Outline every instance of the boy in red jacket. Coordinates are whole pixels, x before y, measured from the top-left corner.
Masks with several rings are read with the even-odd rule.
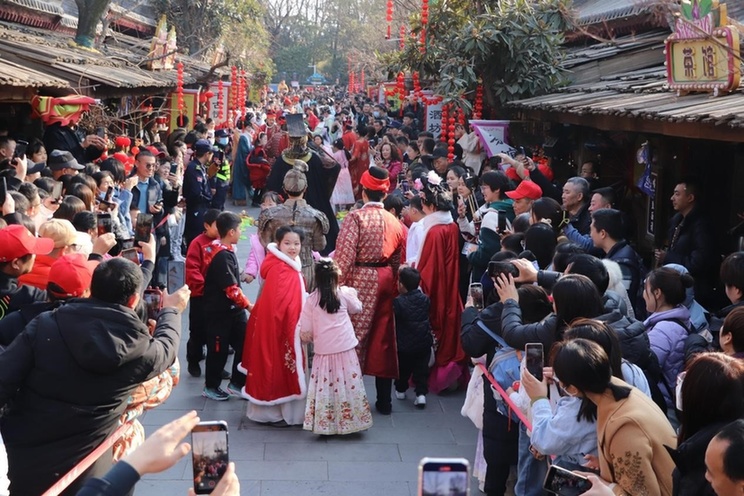
[[[219,238],[216,222],[217,218],[221,212],[216,209],[208,209],[204,215],[204,232],[195,238],[188,247],[185,265],[185,281],[191,291],[189,318],[189,339],[187,343],[187,351],[188,373],[194,377],[200,377],[201,373],[200,362],[204,357],[203,347],[206,343],[203,298],[205,275],[207,267],[204,259],[205,247]]]

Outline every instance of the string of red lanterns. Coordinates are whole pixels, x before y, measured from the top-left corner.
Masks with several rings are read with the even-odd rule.
[[[425,53],[426,49],[426,32],[428,24],[429,16],[429,0],[422,0],[421,22],[422,26],[420,37],[420,49],[421,53]]]
[[[229,120],[232,122],[235,116],[237,105],[238,94],[237,67],[232,65],[231,70],[231,83],[229,95]]]
[[[452,161],[454,158],[455,132],[455,116],[451,111],[448,118],[448,141],[447,139],[448,147],[448,161]]]
[[[363,93],[364,92],[366,88],[365,83],[365,73],[364,69],[362,69],[360,75],[360,82],[359,80],[360,89]]]
[[[399,33],[399,48],[402,52],[405,48],[405,27],[403,24],[400,26]]]
[[[442,116],[441,126],[440,141],[445,143],[447,140],[447,125],[448,121],[449,105],[443,105],[441,114]]]
[[[420,79],[418,71],[414,71],[412,75],[413,82],[414,96],[414,101],[417,102],[421,100],[421,92]]]
[[[387,0],[386,12],[387,30],[386,39],[391,39],[391,27],[393,19],[393,0]]]
[[[241,70],[239,77],[239,87],[238,110],[238,115],[242,118],[244,114],[245,104],[247,93],[246,94],[247,89],[246,74],[244,70]]]
[[[397,92],[399,97],[400,103],[400,116],[404,115],[403,114],[403,110],[404,106],[403,104],[405,97],[406,88],[405,87],[405,76],[402,71],[397,74]]]
[[[177,72],[177,79],[176,83],[177,91],[177,105],[179,116],[183,116],[185,108],[184,101],[184,64],[180,61],[176,64]]]
[[[475,98],[473,115],[473,119],[479,119],[482,117],[483,105],[483,87],[482,83],[479,83],[476,88],[476,94]]]

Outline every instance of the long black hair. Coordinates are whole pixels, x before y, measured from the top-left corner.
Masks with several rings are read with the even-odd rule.
[[[340,273],[340,269],[334,260],[330,258],[321,258],[315,264],[315,279],[320,297],[319,304],[322,309],[331,314],[336,313],[340,308],[341,303],[338,294],[338,284]]]

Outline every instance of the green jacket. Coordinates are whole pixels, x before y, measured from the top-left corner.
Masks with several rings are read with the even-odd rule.
[[[486,271],[492,256],[501,250],[501,246],[499,233],[497,232],[498,226],[498,215],[505,214],[508,228],[515,217],[513,206],[513,200],[507,199],[493,202],[488,205],[482,218],[481,226],[479,236],[479,242],[477,250],[468,255],[468,260],[472,268],[472,280],[478,282]]]

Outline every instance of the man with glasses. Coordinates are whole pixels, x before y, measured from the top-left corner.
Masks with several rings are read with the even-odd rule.
[[[157,164],[157,159],[151,151],[144,149],[135,156],[135,172],[137,179],[137,184],[131,189],[132,197],[130,212],[133,224],[136,220],[138,213],[147,213],[153,215],[153,221],[152,225],[155,230],[154,234],[158,247],[167,247],[166,237],[167,233],[167,223],[162,222],[164,214],[162,188],[154,177]],[[153,281],[157,281],[163,284],[167,275],[167,267],[157,262],[161,259],[165,260],[169,254],[169,250],[162,249],[157,252],[156,270],[153,276]]]

